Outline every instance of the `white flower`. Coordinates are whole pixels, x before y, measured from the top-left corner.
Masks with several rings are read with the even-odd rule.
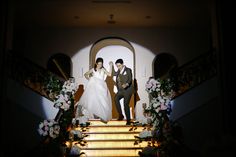
[[[159,106],[160,106],[160,102],[155,102],[154,104],[153,102],[153,107],[156,108]]]
[[[142,118],[138,121],[143,125],[149,123],[147,122],[147,118]]]
[[[86,124],[86,121],[87,123],[89,119],[87,118],[89,117],[83,116],[78,118],[79,122],[79,124]]]
[[[60,126],[59,125],[55,125],[54,128],[54,132],[55,134],[59,134],[60,130]]]
[[[80,149],[77,145],[73,145],[70,151],[70,155],[79,155],[80,153]]]
[[[50,137],[55,138],[59,135],[60,126],[53,120],[45,120],[39,124],[39,126],[38,131],[40,135],[45,136],[49,135]]]
[[[43,122],[44,126],[47,126],[48,124],[48,120],[44,120]]]
[[[143,130],[143,131],[139,133],[139,137],[141,138],[145,138],[152,137],[152,135],[151,131],[145,130]]]
[[[48,134],[48,132],[46,131],[45,132],[44,131],[42,135],[44,136],[47,136]]]
[[[40,129],[42,129],[44,125],[43,123],[40,123],[39,126]]]
[[[55,123],[54,120],[50,120],[48,124],[49,127],[50,125],[50,127]]]
[[[50,128],[47,126],[45,126],[44,129],[46,131],[48,131]]]
[[[43,135],[44,131],[42,129],[38,129],[39,134],[42,135]]]
[[[76,118],[73,118],[72,121],[72,125],[75,125],[76,123]]]
[[[74,135],[77,135],[79,137],[77,138],[82,138],[83,136],[82,132],[79,130],[71,130],[70,133]]]

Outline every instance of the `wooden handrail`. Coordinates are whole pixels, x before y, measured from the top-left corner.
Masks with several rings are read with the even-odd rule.
[[[67,77],[58,63],[54,58],[53,61],[58,69],[59,69],[60,73],[61,73],[65,80],[68,80],[68,77]]]
[[[177,94],[173,99],[177,98],[178,97],[188,91],[206,81],[215,76],[216,76],[217,72],[216,57],[215,51],[212,51],[205,53],[195,58],[189,62],[185,64],[171,72],[171,77],[174,78],[175,82],[177,85],[179,90]]]

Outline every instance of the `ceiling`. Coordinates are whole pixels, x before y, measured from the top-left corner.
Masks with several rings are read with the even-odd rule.
[[[46,27],[190,27],[195,26],[199,27],[208,25],[210,20],[210,13],[208,0],[23,0],[15,2],[15,25],[21,27],[39,26]]]

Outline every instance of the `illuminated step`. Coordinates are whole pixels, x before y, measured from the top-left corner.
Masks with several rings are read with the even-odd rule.
[[[105,156],[103,155],[102,157],[141,157],[139,156],[126,156],[128,155],[124,156]],[[102,156],[92,156],[82,155],[79,157],[100,157]]]
[[[88,137],[83,138],[86,140],[96,140],[111,139],[111,140],[114,139],[134,139],[134,136],[138,136],[139,132],[85,132],[84,134],[88,135]]]
[[[107,156],[117,156],[121,157],[124,156],[129,157],[138,156],[140,150],[141,152],[142,148],[132,148],[134,147],[126,148],[121,148],[123,147],[119,148],[112,147],[110,148],[83,148],[82,147],[81,152],[83,152],[87,155],[85,156],[97,156],[101,157],[102,155],[102,157]]]
[[[102,157],[141,157],[139,156],[104,156],[104,154]],[[99,157],[101,156],[91,156],[81,155],[81,157]]]
[[[86,145],[84,146],[79,145],[80,149],[81,147],[81,152],[85,152],[87,157],[138,157],[141,150],[148,145],[148,141],[143,141],[142,143],[136,144],[135,143],[135,137],[133,136],[138,136],[141,131],[143,130],[143,126],[138,126],[126,125],[126,120],[119,121],[115,120],[112,120],[105,124],[99,120],[89,120],[90,124],[88,127],[84,127],[82,128],[78,127],[77,130],[83,130],[83,134],[88,136],[83,139],[86,143]],[[77,142],[75,141],[74,145]]]
[[[129,131],[134,132],[141,132],[143,129],[143,127],[139,127],[131,128],[131,126],[120,125],[118,126],[112,125],[108,126],[99,125],[95,126],[90,126],[86,128],[86,131],[89,132],[131,132]],[[77,128],[78,130],[81,128]]]
[[[106,125],[104,126],[109,125],[126,125],[126,120],[119,121],[117,120],[112,120],[107,122],[106,124],[102,122],[99,120],[90,120],[88,121],[92,124],[91,125],[95,126],[93,125]]]
[[[80,147],[91,148],[102,148],[119,147],[127,148],[134,147],[144,147],[148,146],[148,142],[144,141],[142,143],[136,144],[135,145],[135,140],[133,139],[128,140],[126,139],[119,140],[115,139],[112,140],[110,139],[106,140],[84,140],[88,143],[84,146],[77,145]]]

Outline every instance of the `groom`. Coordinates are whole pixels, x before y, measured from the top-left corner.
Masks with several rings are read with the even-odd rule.
[[[127,122],[126,125],[130,125],[131,124],[130,117],[130,107],[129,105],[131,97],[133,92],[132,81],[132,70],[124,65],[124,63],[122,59],[118,59],[115,63],[118,69],[118,71],[115,71],[113,66],[112,71],[112,76],[116,76],[116,84],[118,91],[115,96],[115,100],[116,108],[118,112],[119,116],[117,120],[123,120],[124,118],[123,114],[122,113],[120,102],[121,99],[124,98],[124,109],[126,117]]]

